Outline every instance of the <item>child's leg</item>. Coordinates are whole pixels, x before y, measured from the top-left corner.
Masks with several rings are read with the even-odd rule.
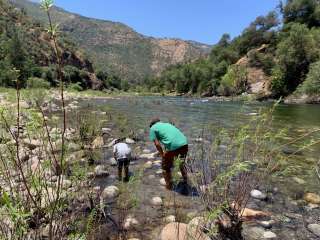
[[[121,181],[122,181],[122,169],[123,165],[121,161],[118,161],[118,180]]]
[[[129,180],[129,160],[126,160],[124,164],[124,166],[125,176],[124,181],[128,182]]]

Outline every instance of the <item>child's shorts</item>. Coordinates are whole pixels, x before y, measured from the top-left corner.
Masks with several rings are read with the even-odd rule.
[[[122,159],[118,159],[117,161],[119,169],[121,167],[125,167],[129,166],[130,162],[128,158],[124,158]]]

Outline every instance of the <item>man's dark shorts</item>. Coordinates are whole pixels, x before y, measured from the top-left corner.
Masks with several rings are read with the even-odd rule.
[[[185,160],[188,152],[188,145],[187,145],[180,147],[180,148],[173,151],[169,151],[165,153],[164,157],[163,155],[162,168],[165,170],[170,170],[174,165],[174,160],[179,157],[183,164]]]

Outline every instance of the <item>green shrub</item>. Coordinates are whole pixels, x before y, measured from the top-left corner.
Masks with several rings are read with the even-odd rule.
[[[76,92],[83,91],[83,86],[82,88],[81,83],[74,83],[69,85],[68,84],[68,89],[72,91],[78,91]]]
[[[218,89],[219,94],[221,95],[225,95],[227,96],[240,94],[246,91],[247,79],[247,72],[245,68],[245,67],[237,65],[233,65],[229,67],[228,71],[223,77],[220,85]]]
[[[298,92],[304,93],[310,95],[320,95],[320,61],[317,62],[312,64],[309,72],[306,79],[302,85],[298,88]]]
[[[30,77],[29,79],[28,77],[27,84],[27,88],[42,88],[46,89],[50,88],[50,83],[41,78],[34,77]]]

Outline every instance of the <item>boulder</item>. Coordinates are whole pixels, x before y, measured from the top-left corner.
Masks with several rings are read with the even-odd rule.
[[[258,190],[252,190],[250,193],[251,197],[257,199],[261,200],[265,200],[267,198],[266,194],[265,194]]]
[[[119,189],[115,186],[109,186],[107,187],[106,187],[103,191],[101,195],[101,199],[106,200],[111,200],[115,198],[119,195]]]
[[[320,204],[320,196],[316,194],[312,193],[306,193],[304,196],[304,200],[308,202],[309,203],[316,204]]]
[[[318,237],[320,237],[320,224],[309,224],[307,227],[309,231],[310,231],[315,235]]]
[[[158,197],[153,197],[151,201],[152,205],[155,206],[162,206],[163,204],[162,198]]]

